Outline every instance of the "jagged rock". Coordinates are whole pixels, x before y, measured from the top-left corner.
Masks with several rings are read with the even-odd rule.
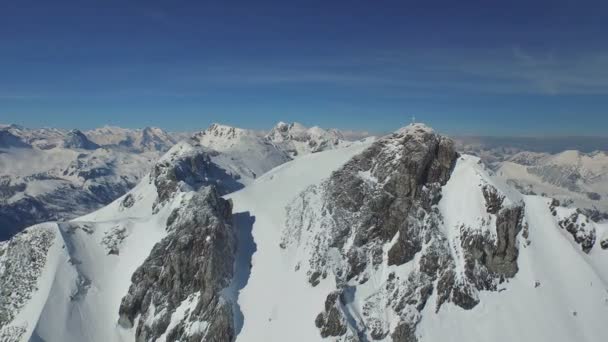
[[[500,194],[496,188],[488,184],[487,184],[482,187],[482,192],[486,201],[486,206],[487,212],[493,214],[497,214],[500,210],[502,208],[502,204],[505,198],[502,194]]]
[[[387,242],[399,232],[398,240],[389,253],[389,264],[399,265],[411,260],[420,249],[422,244],[419,220],[438,198],[439,187],[431,186],[435,183],[442,185],[447,181],[457,156],[451,141],[419,127],[396,133],[389,137],[378,141],[365,151],[351,160],[339,170],[333,173],[328,185],[328,209],[333,215],[336,222],[344,222],[344,228],[339,228],[344,236],[353,227],[360,226],[355,232],[355,247],[373,245],[374,241]],[[345,241],[338,236],[334,244],[340,247]],[[414,211],[410,212],[411,207],[415,207]]]
[[[340,300],[341,296],[341,291],[334,291],[327,296],[325,303],[325,311],[319,314],[315,320],[316,327],[320,329],[321,336],[324,338],[331,336],[335,337],[345,335],[347,331],[346,321],[342,313]]]
[[[586,253],[590,252],[594,245],[596,240],[596,232],[595,228],[586,227],[587,224],[583,215],[578,211],[573,212],[570,216],[558,221],[559,226],[569,232],[577,243],[581,245],[581,249]]]
[[[320,185],[309,188],[287,209],[295,221],[289,221],[282,244],[287,247],[307,234],[306,229],[310,229],[311,222],[320,218],[324,234],[313,237],[315,250],[310,259],[309,281],[315,285],[331,271],[339,287],[366,283],[369,278],[368,272],[384,263],[385,254],[383,245],[392,243],[386,254],[387,266],[402,265],[411,261],[422,251],[423,244],[429,244],[421,258],[420,272],[415,272],[405,279],[391,278],[382,292],[371,296],[365,301],[362,317],[366,332],[355,326],[349,326],[352,330],[367,338],[379,340],[389,335],[392,329],[379,314],[387,306],[391,307],[407,326],[415,327],[421,316],[407,313],[422,311],[434,290],[433,282],[439,277],[440,269],[450,268],[454,265],[446,257],[449,253],[447,242],[440,232],[441,219],[435,207],[441,198],[441,188],[448,180],[457,158],[452,141],[436,134],[424,126],[414,125],[378,141],[332,174],[329,180]],[[331,333],[347,331],[348,323],[344,328],[336,322],[347,322],[348,313],[339,306],[318,315],[316,322],[323,335],[328,333],[328,320],[333,323]],[[327,262],[336,258],[335,254],[328,255],[329,249],[342,251],[343,263]],[[383,298],[390,298],[386,304]]]
[[[154,340],[166,333],[169,340],[196,341],[233,341],[234,335],[232,304],[222,297],[221,291],[230,283],[233,275],[236,247],[236,235],[232,226],[231,207],[230,202],[222,199],[213,187],[205,187],[194,193],[187,204],[181,208],[169,227],[167,236],[155,245],[150,254],[132,276],[132,283],[127,294],[122,300],[119,312],[119,325],[129,328],[137,323],[136,336],[138,341]],[[171,317],[177,308],[184,306],[190,308],[180,322],[167,331]],[[205,329],[189,329],[194,323],[206,325]]]
[[[135,201],[135,200],[132,194],[127,194],[124,198],[121,203],[121,206],[124,208],[130,208],[134,205]]]
[[[390,335],[394,340],[416,341],[415,328],[429,299],[436,292],[436,310],[449,301],[464,309],[471,309],[479,303],[479,290],[497,290],[497,285],[517,272],[518,243],[517,236],[524,226],[523,204],[506,202],[503,194],[489,184],[479,187],[480,196],[486,199],[487,216],[480,217],[480,227],[461,227],[457,240],[448,241],[445,230],[459,227],[444,227],[443,217],[437,205],[442,197],[442,186],[448,182],[458,156],[450,140],[440,136],[423,126],[414,125],[378,141],[334,172],[328,180],[303,192],[288,207],[288,220],[281,245],[288,250],[293,243],[312,245],[307,274],[313,287],[326,277],[333,276],[339,292],[364,284],[373,276],[375,282],[384,281],[383,285],[363,301],[361,316],[354,320],[346,306],[335,306],[322,312],[315,321],[322,333],[328,334],[328,318],[333,318],[332,332],[342,332],[341,326],[335,322],[346,322],[345,330],[354,332],[364,340],[381,340]],[[384,280],[379,280],[376,272],[387,267],[403,266],[415,261],[408,276],[402,279],[392,273]],[[384,315],[396,315],[398,324],[390,327]],[[453,256],[451,243],[458,243],[463,255]],[[465,265],[464,273],[456,274],[456,258]],[[495,235],[490,234],[490,225],[495,225]]]
[[[187,190],[195,190],[203,186],[215,185],[220,193],[223,194],[236,190],[242,187],[234,178],[223,169],[211,161],[209,153],[203,149],[194,147],[187,143],[183,142],[173,147],[165,156],[155,164],[151,173],[151,177],[157,190],[158,196],[155,204],[155,208],[169,199],[181,188],[185,186]]]
[[[4,261],[0,267],[0,330],[10,322],[38,288],[38,280],[46,263],[48,251],[51,247],[57,233],[54,229],[39,228],[24,231],[7,242],[0,242],[0,261]],[[19,341],[18,336],[24,332],[19,329],[9,332],[2,332],[15,339],[0,339],[4,341]]]
[[[391,337],[394,342],[418,342],[418,339],[415,334],[415,326],[411,326],[411,325],[406,323],[402,323],[396,327]]]

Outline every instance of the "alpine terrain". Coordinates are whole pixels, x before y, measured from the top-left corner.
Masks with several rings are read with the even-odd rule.
[[[605,342],[608,311],[608,223],[592,220],[581,210],[565,206],[561,199],[523,193],[476,156],[458,153],[453,141],[422,124],[412,124],[381,138],[347,142],[336,132],[281,123],[266,134],[216,124],[172,146],[163,156],[152,162],[135,187],[104,207],[78,218],[36,224],[0,244],[0,341],[190,341],[333,341],[350,342],[496,341]],[[84,141],[78,132],[70,132],[57,153],[71,153],[67,145],[88,156],[107,144],[144,150],[156,144],[140,144],[136,138],[107,140],[91,138]],[[18,148],[43,153],[7,129],[0,138],[9,153]],[[566,181],[541,168],[536,174],[547,183]],[[581,191],[590,191],[577,181]]]
[[[293,149],[297,146],[298,156],[344,146],[349,144],[336,129],[328,131],[315,127],[309,129],[298,123],[288,124],[279,123],[277,127],[290,127],[280,141],[273,133],[276,127],[268,133],[215,124],[204,130],[196,133],[168,133],[159,128],[130,129],[108,126],[82,132],[78,130],[70,131],[50,128],[30,129],[15,125],[0,126],[0,240],[6,240],[26,227],[38,223],[54,220],[66,220],[81,216],[110,203],[134,187],[164,153],[179,141],[189,141],[194,145],[208,148],[209,158],[226,167],[226,171],[239,180],[239,184],[246,185],[269,170],[296,157]]]

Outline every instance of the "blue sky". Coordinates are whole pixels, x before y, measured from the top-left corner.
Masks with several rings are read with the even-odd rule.
[[[608,135],[608,5],[606,1],[269,1],[50,1],[6,0],[0,13],[0,122],[14,122],[33,127],[46,126],[88,128],[108,124],[135,127],[153,125],[172,130],[196,129],[218,122],[259,129],[267,128],[279,120],[356,130],[389,131],[408,123],[412,116],[450,134],[513,135]]]

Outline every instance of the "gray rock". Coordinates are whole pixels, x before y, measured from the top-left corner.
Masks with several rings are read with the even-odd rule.
[[[396,327],[391,337],[394,342],[418,342],[418,339],[415,334],[415,327],[407,323],[402,323]]]
[[[158,197],[154,207],[164,203],[174,195],[179,190],[181,186],[186,186],[194,190],[204,186],[214,185],[222,195],[243,188],[242,184],[236,181],[233,176],[211,161],[210,157],[208,152],[202,149],[196,149],[183,153],[179,151],[170,151],[165,157],[155,164],[151,173],[151,177],[157,189]]]
[[[140,316],[136,330],[137,341],[155,340],[166,332],[168,341],[232,341],[234,337],[234,326],[232,310],[232,304],[222,297],[221,292],[232,280],[236,249],[236,235],[232,225],[231,204],[220,197],[214,187],[203,187],[183,206],[168,228],[169,234],[154,246],[150,254],[132,276],[132,283],[127,294],[122,300],[119,312],[119,324],[124,327],[133,327],[136,317]],[[184,315],[171,331],[166,331],[175,309],[186,301],[191,302],[190,307],[195,307]],[[208,329],[193,332],[187,328],[193,322],[205,322]],[[155,309],[154,317],[149,317],[151,304]]]
[[[324,338],[332,336],[333,337],[345,335],[347,331],[346,321],[341,308],[341,291],[334,291],[327,296],[325,303],[325,308],[324,312],[320,313],[315,320],[316,327],[319,328],[321,335]]]
[[[504,196],[499,193],[496,188],[487,184],[482,187],[482,192],[484,196],[486,203],[486,208],[487,212],[493,214],[497,214],[500,210],[502,208],[502,204],[504,200]]]
[[[589,229],[585,228],[586,223],[579,223],[579,215],[582,213],[577,210],[569,217],[563,219],[558,222],[559,226],[569,232],[575,241],[580,245],[582,250],[586,253],[589,253],[595,244],[596,240],[596,232],[595,228]]]
[[[516,274],[518,251],[517,235],[523,230],[523,204],[504,206],[504,195],[489,185],[480,189],[486,200],[486,208],[489,216],[495,216],[495,220],[485,221],[481,225],[496,223],[496,237],[490,235],[488,229],[484,235],[475,227],[461,227],[460,241],[448,241],[443,226],[443,219],[437,206],[441,198],[442,188],[448,181],[458,156],[451,141],[423,127],[411,126],[377,142],[333,173],[327,181],[305,191],[288,206],[288,219],[282,245],[287,249],[290,243],[298,242],[305,232],[309,237],[312,229],[318,229],[309,244],[315,246],[309,259],[308,277],[313,287],[329,276],[333,276],[339,293],[367,282],[378,268],[415,262],[410,273],[403,279],[391,273],[381,288],[363,301],[361,315],[354,318],[345,305],[329,305],[315,320],[323,336],[353,332],[362,340],[381,340],[390,335],[394,341],[416,341],[415,329],[432,294],[436,293],[436,310],[449,301],[464,309],[471,309],[479,303],[479,290],[497,290],[497,285]],[[456,275],[456,261],[451,251],[450,243],[460,243],[464,253],[465,273]],[[388,306],[401,319],[397,325],[391,327],[379,313],[386,311]]]

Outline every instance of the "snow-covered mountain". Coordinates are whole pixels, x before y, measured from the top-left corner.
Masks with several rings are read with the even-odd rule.
[[[107,126],[89,131],[49,129],[30,129],[15,125],[8,125],[0,128],[0,184],[0,240],[5,239],[29,225],[50,220],[68,219],[82,215],[110,202],[132,188],[163,153],[174,145],[184,135],[168,133],[158,128],[128,129]],[[248,184],[269,170],[291,159],[284,145],[275,144],[259,132],[215,124],[205,130],[187,137],[194,144],[212,149],[209,154],[213,161],[223,166],[243,184]]]
[[[175,137],[159,128],[153,127],[147,127],[143,129],[127,129],[119,127],[106,126],[84,132],[91,140],[97,144],[104,146],[121,147],[139,152],[150,151],[166,151],[181,139]]]
[[[12,124],[0,127],[0,131],[7,132],[21,140],[25,144],[41,150],[46,150],[63,146],[70,131],[60,129],[52,128],[29,129],[18,125]]]
[[[494,142],[486,143],[482,141],[456,140],[458,150],[468,154],[473,154],[480,157],[484,163],[497,172],[498,177],[526,194],[539,194],[559,199],[564,206],[583,209],[588,216],[595,221],[603,221],[608,220],[608,156],[606,150],[591,150],[595,148],[603,148],[605,139],[583,139],[565,138],[565,142],[560,142],[553,139],[537,139],[517,144],[513,139],[504,138]],[[567,149],[558,149],[561,145],[586,147],[589,152]],[[575,139],[569,143],[566,141]],[[530,148],[526,150],[521,148]]]
[[[522,152],[513,155],[500,162],[494,163],[493,167],[500,178],[516,187],[521,191],[528,194],[542,194],[558,199],[569,206],[584,209],[596,220],[608,220],[608,154],[604,151],[599,151],[588,153],[570,150],[555,154]]]
[[[208,129],[194,134],[190,141],[194,144],[206,147],[218,152],[212,158],[217,161],[228,167],[234,173],[240,175],[246,184],[273,168],[292,159],[285,151],[275,144],[271,142],[258,132],[219,124],[212,124]]]
[[[70,145],[44,150],[33,148],[14,147],[0,150],[0,240],[6,239],[29,225],[50,220],[68,219],[83,215],[111,202],[131,189],[148,172],[149,168],[160,156],[158,152],[134,153],[103,148],[89,149],[92,145],[81,140],[75,135]]]
[[[560,206],[560,202],[546,197],[522,194],[501,180],[476,157],[458,154],[452,141],[417,123],[376,141],[365,141],[300,157],[276,167],[245,186],[226,166],[214,161],[213,154],[222,153],[194,141],[177,144],[151,168],[150,173],[132,190],[103,209],[69,222],[47,223],[33,226],[0,246],[0,340],[5,341],[386,341],[605,341],[605,318],[608,313],[608,225],[592,222],[578,210]],[[199,136],[199,142],[244,136],[249,134],[230,129],[217,129],[217,135]]]
[[[265,137],[270,141],[279,146],[292,157],[313,153],[344,146],[349,144],[339,130],[334,129],[326,130],[317,126],[308,128],[296,122],[289,124],[282,122],[278,122]]]
[[[5,125],[0,127],[0,240],[5,240],[29,225],[50,220],[64,220],[80,216],[106,205],[127,192],[148,172],[151,165],[167,150],[175,144],[175,139],[169,134],[158,128],[147,128],[135,130],[112,127],[106,127],[86,132],[48,128],[30,129],[16,125]]]
[[[6,148],[17,147],[26,148],[31,147],[30,145],[22,141],[21,138],[13,134],[10,130],[4,129],[0,129],[0,148]]]

